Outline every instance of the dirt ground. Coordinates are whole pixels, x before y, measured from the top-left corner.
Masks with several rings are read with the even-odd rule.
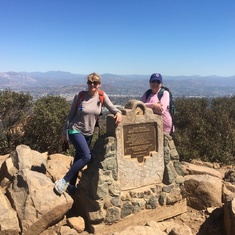
[[[170,221],[176,223],[180,225],[184,224],[190,227],[193,234],[194,235],[222,235],[226,234],[223,224],[223,208],[208,208],[207,210],[199,211],[188,207],[188,208],[187,212],[177,216],[176,217],[165,220],[166,221]],[[119,232],[125,229],[127,227],[131,225],[124,222],[126,221],[124,220],[110,226],[106,225],[100,225],[94,226],[96,232],[94,233],[97,235],[110,235],[114,233],[115,232]],[[154,221],[154,218],[151,217],[147,218],[143,218],[148,221]],[[83,235],[88,234],[90,233],[84,232],[80,234]],[[135,215],[133,216],[137,216],[139,215]]]
[[[223,212],[223,208],[208,208],[205,210],[199,211],[188,207],[187,212],[166,220],[164,221],[170,222],[168,221],[181,225],[185,224],[190,227],[193,235],[225,235],[226,233],[223,225],[224,223]],[[126,228],[130,226],[130,223],[124,220],[123,220],[111,225],[104,225],[102,224],[93,226],[93,232],[84,231],[79,234],[84,235],[92,234],[99,235],[111,235],[116,232],[120,232]],[[53,234],[53,230],[55,233],[59,226],[58,225],[48,230],[49,233],[44,234]],[[146,217],[145,215],[144,221],[155,221],[152,216]],[[135,218],[138,214],[132,216],[134,222]],[[138,225],[144,226],[144,223]],[[61,225],[64,224],[62,220]]]
[[[209,208],[206,210],[198,211],[188,207],[187,213],[182,214],[174,218],[170,219],[170,221],[174,221],[176,223],[181,224],[183,223],[190,227],[194,235],[225,235],[226,233],[224,227],[224,219],[223,208]]]

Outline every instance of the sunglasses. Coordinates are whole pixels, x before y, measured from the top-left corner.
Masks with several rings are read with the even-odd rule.
[[[88,80],[87,84],[90,85],[94,84],[95,86],[99,84],[100,84],[100,82],[94,81],[95,82],[89,81]]]
[[[158,80],[153,80],[155,81],[151,81],[151,83],[155,83],[159,84],[162,83]]]

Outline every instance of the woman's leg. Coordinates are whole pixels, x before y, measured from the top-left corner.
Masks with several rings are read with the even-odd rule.
[[[74,161],[74,162],[70,169],[67,173],[64,178],[66,182],[70,182],[70,184],[75,185],[77,178],[78,173],[91,159],[91,152],[89,148],[89,137],[88,140],[83,136],[84,135],[80,133],[78,134],[73,134],[69,135],[69,138],[71,142],[74,146],[76,150]]]

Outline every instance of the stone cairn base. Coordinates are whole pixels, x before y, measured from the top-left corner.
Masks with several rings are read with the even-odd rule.
[[[111,224],[134,214],[150,210],[159,210],[163,213],[165,212],[159,208],[169,206],[173,206],[179,202],[184,202],[184,180],[182,166],[179,160],[179,155],[177,151],[173,140],[171,136],[165,133],[163,134],[164,142],[164,165],[165,165],[162,183],[147,185],[141,187],[128,190],[122,190],[121,187],[118,176],[118,164],[116,156],[117,152],[117,145],[115,137],[105,136],[101,136],[95,144],[92,155],[93,155],[92,161],[84,171],[79,183],[78,187],[84,196],[83,203],[91,223],[95,224],[105,222],[103,223]],[[175,212],[173,210],[171,214],[163,215],[160,217],[165,219],[175,216]],[[183,213],[187,210],[186,202],[182,204],[181,213]]]

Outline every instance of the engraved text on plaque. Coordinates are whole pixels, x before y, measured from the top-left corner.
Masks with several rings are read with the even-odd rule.
[[[145,123],[143,124],[135,124],[123,126],[124,140],[124,155],[130,155],[132,159],[133,158],[137,158],[139,162],[142,162],[145,156],[149,156],[149,152],[152,151],[157,151],[156,148],[157,148],[156,143],[156,132],[157,128],[156,127],[156,123]]]

